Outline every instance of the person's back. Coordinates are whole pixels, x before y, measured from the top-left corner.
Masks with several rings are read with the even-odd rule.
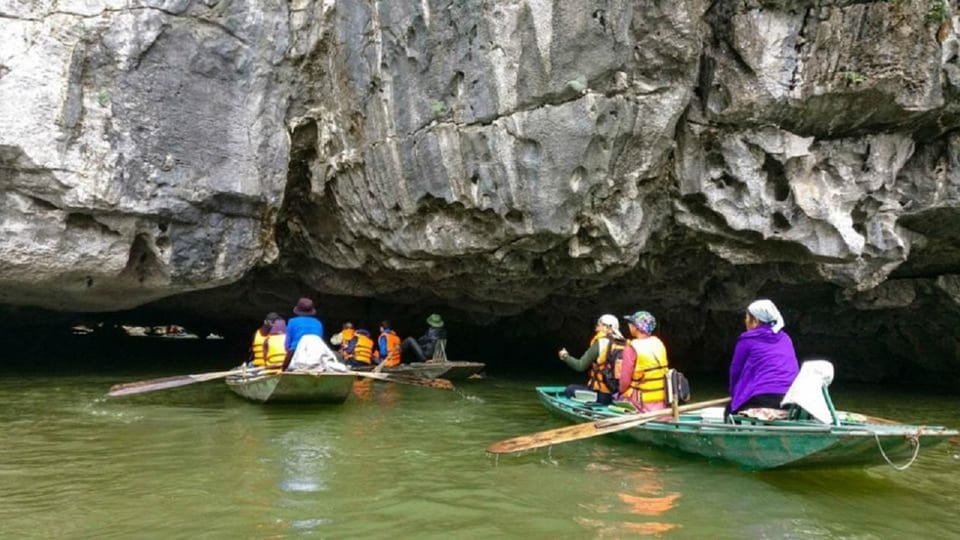
[[[380,326],[380,334],[378,337],[378,342],[377,355],[384,367],[393,367],[401,363],[401,341],[399,337],[390,327],[389,321],[383,321]]]
[[[744,316],[745,331],[739,336],[730,365],[729,386],[731,397],[728,412],[734,412],[751,407],[779,408],[783,398],[800,371],[792,340],[783,330],[784,320],[776,306],[769,299],[759,299],[749,305]]]
[[[368,331],[364,329],[360,329],[355,331],[350,341],[345,347],[343,357],[348,363],[348,365],[357,366],[367,366],[373,364],[374,348],[374,343]]]
[[[290,319],[287,328],[287,348],[290,352],[295,350],[301,338],[306,335],[312,335],[323,336],[323,327],[321,322],[313,316],[298,316]]]
[[[283,364],[286,353],[285,345],[286,333],[285,321],[277,313],[269,313],[265,318],[263,326],[255,332],[251,347],[251,364],[255,367],[276,367]]]
[[[763,325],[742,333],[738,339],[731,367],[731,409],[735,411],[753,396],[764,394],[785,394],[796,377],[799,369],[794,347],[791,338],[783,331],[774,333],[769,326]]]
[[[617,389],[617,381],[615,377],[616,367],[619,363],[625,348],[625,342],[619,330],[619,322],[615,316],[608,314],[603,314],[596,322],[594,335],[586,352],[580,357],[573,356],[564,348],[558,352],[558,358],[577,371],[588,371],[587,385],[570,384],[565,388],[564,394],[571,398],[575,396],[577,391],[584,390],[595,392],[599,403],[610,403]]]
[[[619,387],[620,397],[629,401],[644,412],[666,408],[666,378],[669,364],[666,348],[660,339],[652,334],[656,328],[657,322],[655,317],[647,311],[639,311],[624,318],[628,321],[631,335],[629,346],[624,353],[621,373],[619,375]]]
[[[285,371],[289,366],[291,361],[301,340],[304,336],[311,335],[319,337],[322,342],[323,334],[323,325],[316,317],[316,310],[311,299],[307,298],[300,298],[292,310],[295,316],[290,319],[287,324],[287,330],[285,344],[286,356],[283,368]]]
[[[666,376],[669,364],[666,348],[660,339],[655,336],[648,336],[631,340],[630,345],[635,355],[635,359],[632,372],[626,375],[629,379],[626,389],[622,392],[623,396],[636,405],[644,406],[648,409],[654,409],[666,404]]]

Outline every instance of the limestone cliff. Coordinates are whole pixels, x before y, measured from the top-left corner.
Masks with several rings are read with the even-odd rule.
[[[448,304],[473,320],[490,322],[522,313],[573,315],[648,305],[675,323],[675,340],[691,346],[713,330],[733,330],[720,321],[758,295],[770,295],[783,305],[812,351],[867,357],[878,349],[889,353],[864,376],[896,373],[901,357],[937,372],[955,372],[960,349],[960,153],[960,59],[955,0],[448,0],[396,1],[350,0],[0,0],[0,303],[82,311],[130,308],[159,298],[236,283],[271,288],[264,278],[290,279],[317,294]]]

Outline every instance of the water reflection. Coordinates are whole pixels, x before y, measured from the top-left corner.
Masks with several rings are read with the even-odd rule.
[[[638,536],[698,538],[824,538],[960,537],[960,476],[953,446],[924,449],[915,465],[901,474],[887,467],[755,473],[614,438],[586,440],[493,460],[482,450],[492,441],[565,424],[547,414],[527,383],[492,379],[463,384],[460,394],[408,386],[358,383],[357,393],[341,406],[266,406],[243,401],[216,382],[119,400],[101,399],[113,379],[0,379],[0,421],[5,429],[0,452],[0,538],[295,538],[309,536],[337,538],[634,538]],[[942,417],[948,425],[960,425],[957,397],[927,400],[900,415],[914,418]]]
[[[618,480],[612,483],[614,498],[604,498],[600,500],[582,504],[581,507],[593,514],[605,515],[610,514],[609,518],[601,520],[589,517],[577,517],[576,522],[586,528],[594,530],[598,538],[624,538],[638,535],[649,536],[658,536],[675,529],[680,525],[664,519],[666,514],[674,509],[677,501],[682,495],[678,492],[665,493],[662,481],[656,468],[652,467],[643,467],[633,470],[600,463],[590,463],[586,468],[587,472],[606,478]],[[624,516],[628,519],[620,520],[618,516]]]

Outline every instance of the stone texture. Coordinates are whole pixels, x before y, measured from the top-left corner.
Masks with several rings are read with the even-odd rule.
[[[0,302],[33,304],[62,309],[113,309],[131,307],[172,294],[236,281],[256,264],[276,257],[271,231],[281,200],[287,165],[288,141],[283,129],[284,102],[289,89],[276,77],[290,38],[283,3],[158,1],[128,2],[30,2],[0,1],[3,75],[0,79],[0,178],[3,224],[0,240]]]

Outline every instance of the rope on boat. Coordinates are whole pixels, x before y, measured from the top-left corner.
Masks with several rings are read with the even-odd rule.
[[[905,437],[910,444],[914,447],[913,454],[909,461],[903,465],[899,466],[892,462],[883,449],[878,433],[875,430],[873,433],[879,449],[882,456],[887,463],[896,470],[903,471],[909,468],[915,461],[919,455],[920,445],[920,436],[922,432],[922,427],[917,432],[911,435],[905,435]]]

